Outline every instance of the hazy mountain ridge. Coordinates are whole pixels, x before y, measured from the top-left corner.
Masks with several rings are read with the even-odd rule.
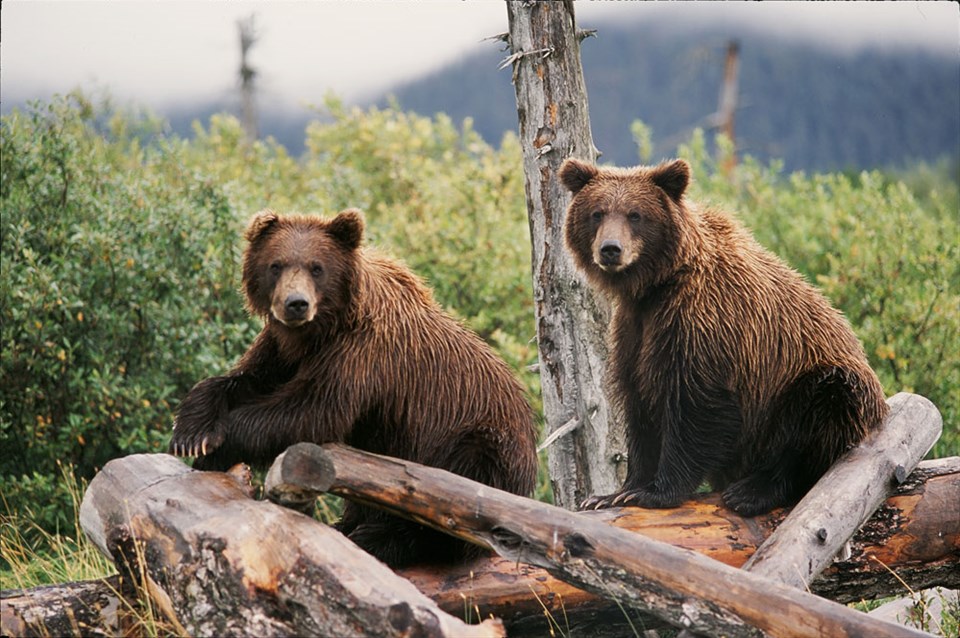
[[[661,19],[642,23],[599,24],[597,36],[583,40],[582,54],[594,140],[605,161],[623,165],[638,164],[639,156],[630,132],[630,123],[639,118],[651,128],[655,146],[652,160],[672,156],[696,127],[708,129],[718,101],[727,44],[732,38],[740,42],[739,103],[735,127],[738,149],[762,160],[782,159],[787,170],[823,171],[874,168],[899,168],[917,160],[960,159],[960,55],[944,55],[904,47],[844,53],[828,46],[774,39],[753,29],[732,24],[680,25]],[[385,106],[392,95],[402,108],[426,115],[443,112],[458,122],[468,117],[488,142],[497,144],[505,132],[517,129],[516,107],[510,69],[497,70],[507,53],[500,42],[490,41],[438,71],[391,88],[363,103]],[[296,156],[303,152],[306,123],[324,116],[319,111],[282,104],[280,95],[258,95],[260,134],[273,137]],[[190,137],[194,120],[206,123],[212,114],[225,111],[239,113],[239,94],[159,109],[173,133]],[[24,101],[6,94],[1,107],[4,113]]]
[[[868,50],[845,54],[809,44],[779,42],[745,31],[736,38],[740,42],[739,101],[735,127],[738,147],[760,159],[783,158],[787,169],[827,170],[900,166],[913,160],[960,156],[960,60],[917,50]],[[628,26],[600,25],[598,37],[583,41],[582,54],[594,140],[605,161],[630,165],[640,160],[628,128],[633,120],[640,119],[653,129],[654,159],[671,155],[696,127],[709,128],[711,117],[717,106],[730,30],[707,27],[678,29],[652,23]],[[506,54],[491,43],[491,50],[463,59],[438,72],[390,90],[403,108],[427,114],[443,111],[456,120],[472,116],[476,130],[495,143],[505,130],[516,130],[516,110],[510,70],[495,70]]]

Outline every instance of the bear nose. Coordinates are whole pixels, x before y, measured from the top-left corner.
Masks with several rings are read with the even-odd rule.
[[[285,309],[287,318],[301,318],[305,316],[309,305],[309,303],[303,295],[296,294],[288,297],[285,302]]]
[[[600,252],[602,259],[607,262],[616,261],[620,258],[622,251],[621,243],[617,240],[605,240],[601,243]]]

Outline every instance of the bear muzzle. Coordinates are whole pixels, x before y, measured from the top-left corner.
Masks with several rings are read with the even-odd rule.
[[[619,240],[609,239],[601,242],[594,261],[604,270],[615,272],[621,269],[623,265],[622,259],[623,253],[623,246]]]
[[[310,301],[304,293],[292,293],[284,298],[282,304],[275,303],[271,309],[272,313],[276,319],[288,327],[295,328],[307,323],[313,320],[314,316]]]

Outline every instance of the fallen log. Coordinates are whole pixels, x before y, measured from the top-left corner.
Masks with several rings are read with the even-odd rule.
[[[811,593],[842,603],[893,596],[934,587],[960,588],[960,512],[960,457],[922,462],[904,484],[900,485],[850,541],[850,554],[835,562],[810,584]],[[631,633],[625,612],[616,604],[552,577],[546,570],[501,557],[493,557],[442,571],[422,566],[398,571],[451,614],[469,605],[477,618],[491,614],[503,620],[510,636],[546,636],[553,621],[560,625],[553,628],[569,635],[616,636]],[[649,510],[630,508],[580,513],[585,516],[705,555],[733,567],[741,567],[786,516],[784,509],[747,520],[723,507],[718,494],[709,494],[671,510]],[[664,626],[655,617],[632,618],[633,624],[647,628]]]
[[[119,594],[120,588],[119,578],[115,576],[110,578],[15,590],[4,590],[0,596],[0,635],[21,637],[78,636],[108,637],[119,635],[121,609],[125,606]]]
[[[811,584],[812,593],[844,603],[902,594],[937,586],[960,590],[960,513],[960,457],[923,462],[850,541],[850,555],[833,563]],[[666,626],[651,616],[627,615],[616,604],[552,577],[543,569],[494,556],[451,568],[415,567],[398,571],[446,612],[457,617],[481,618],[502,617],[509,636],[547,636],[552,628],[566,635],[614,636],[631,635],[630,623],[645,628]],[[702,495],[696,500],[673,510],[623,509],[581,513],[586,516],[700,553],[735,567],[741,566],[786,515],[783,511],[747,520],[723,508],[717,495]],[[119,635],[116,610],[123,608],[117,576],[106,579],[2,592],[2,636]],[[190,503],[190,494],[181,494],[182,501]]]
[[[712,635],[743,636],[773,635],[778,636],[919,636],[924,634],[873,619],[837,604],[714,561],[702,555],[619,529],[599,520],[480,485],[449,472],[355,450],[339,444],[320,446],[303,443],[292,446],[276,460],[268,492],[279,493],[300,490],[326,490],[368,505],[374,505],[492,549],[505,558],[542,567],[557,578],[619,603],[625,609],[639,609],[678,627]],[[298,469],[309,464],[316,472],[305,473]]]
[[[866,440],[839,459],[792,510],[789,515],[743,566],[745,570],[768,577],[790,586],[803,589],[830,564],[840,549],[871,516],[894,488],[904,481],[939,438],[942,430],[942,418],[935,406],[927,399],[916,394],[899,393],[888,400],[889,414],[882,424]],[[960,519],[960,500],[953,510]]]
[[[502,623],[493,619],[471,626],[442,611],[412,585],[354,545],[340,533],[301,514],[266,502],[253,501],[233,478],[221,473],[195,471],[169,455],[134,455],[109,462],[91,482],[80,507],[80,525],[95,544],[116,563],[121,573],[138,582],[178,633],[193,635],[440,636],[503,636]]]

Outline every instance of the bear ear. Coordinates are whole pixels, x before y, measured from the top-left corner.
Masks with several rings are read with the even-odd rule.
[[[349,250],[357,248],[362,240],[365,224],[363,213],[359,209],[353,208],[349,208],[339,213],[334,219],[330,221],[326,231],[339,243],[345,248]]]
[[[690,181],[691,169],[689,164],[685,160],[679,159],[671,162],[665,162],[652,169],[650,175],[654,183],[664,191],[674,202],[679,202],[685,191]]]
[[[571,193],[576,194],[599,173],[599,169],[595,166],[586,162],[572,158],[568,158],[561,166],[558,174],[561,181]]]
[[[257,213],[251,220],[246,230],[245,237],[248,242],[253,242],[264,235],[273,225],[279,221],[279,216],[273,211],[268,208]]]

